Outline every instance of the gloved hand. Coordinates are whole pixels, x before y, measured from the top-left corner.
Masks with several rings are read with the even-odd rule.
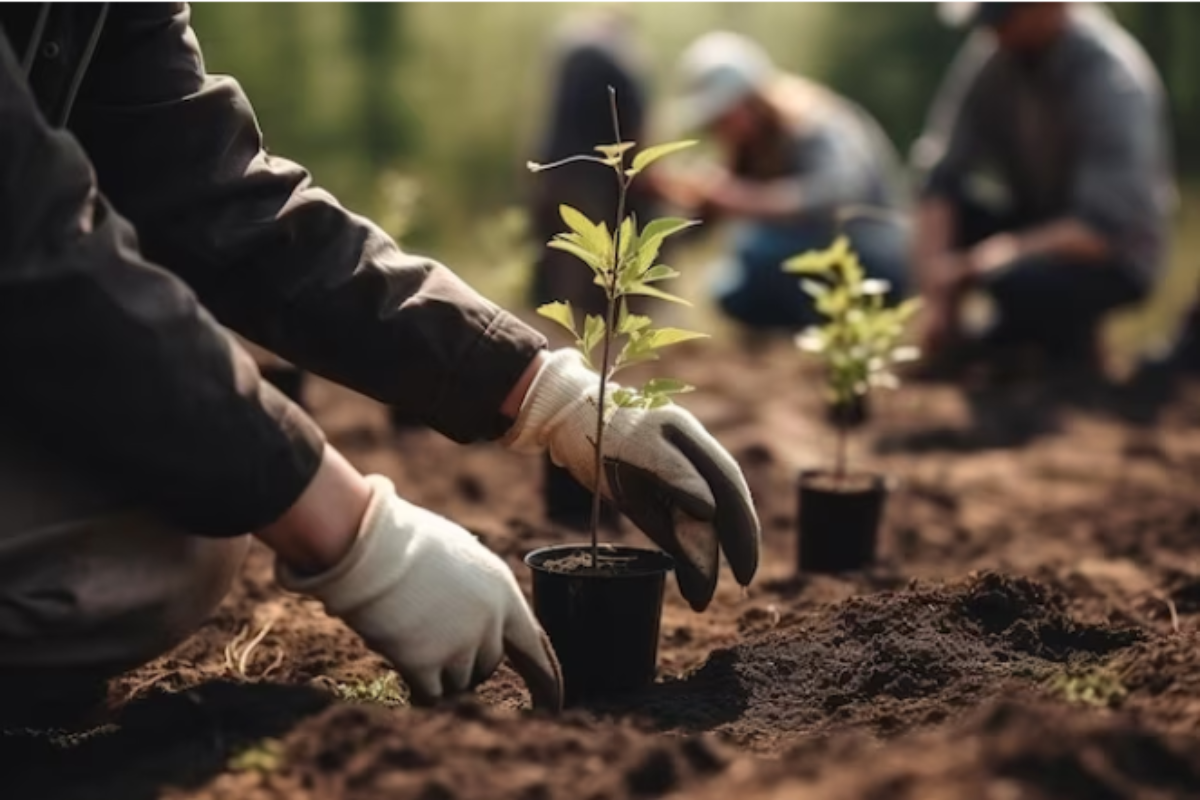
[[[723,551],[738,582],[747,586],[757,570],[760,530],[748,487],[736,462],[690,413],[674,404],[650,410],[623,408],[614,415],[605,429],[602,492],[663,550],[676,559],[676,574],[681,592],[697,612],[706,608],[714,593],[718,577],[719,551]],[[535,453],[547,447],[552,460],[589,488],[595,485],[594,464],[599,379],[574,350],[560,350],[550,354],[529,388],[517,419],[504,442],[518,452]]]
[[[391,660],[410,688],[415,703],[426,704],[473,687],[493,673],[505,655],[529,687],[535,707],[558,710],[562,703],[561,673],[555,655],[507,565],[465,529],[440,516],[396,497],[393,484],[381,475],[367,476],[373,493],[354,545],[339,564],[319,576],[299,576],[280,563],[276,568],[277,580],[284,588],[318,598],[329,613],[343,619],[370,647]]]

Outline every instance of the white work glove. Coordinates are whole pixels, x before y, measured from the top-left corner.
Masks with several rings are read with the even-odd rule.
[[[757,570],[760,529],[748,487],[736,462],[690,413],[675,404],[650,410],[622,408],[611,419],[604,435],[602,494],[631,519],[650,539],[675,559],[677,580],[682,594],[697,612],[710,603],[717,583],[720,550],[724,553],[739,584],[748,585]],[[554,463],[567,469],[584,487],[593,487],[599,378],[573,349],[551,352],[532,383],[505,443],[516,452],[534,453],[547,448]]]
[[[415,704],[426,704],[472,688],[494,672],[506,654],[529,688],[535,708],[561,708],[561,673],[555,655],[507,565],[461,526],[395,496],[393,485],[385,476],[367,476],[373,493],[353,547],[338,565],[318,576],[298,576],[281,563],[276,566],[277,580],[284,588],[320,599],[329,613],[342,619],[373,649],[391,660],[410,688]]]

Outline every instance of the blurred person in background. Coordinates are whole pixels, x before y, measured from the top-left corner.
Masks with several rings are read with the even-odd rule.
[[[1110,311],[1137,303],[1148,294],[1165,262],[1169,219],[1175,199],[1165,99],[1161,83],[1145,53],[1105,10],[1089,4],[991,3],[943,5],[946,19],[975,28],[948,74],[913,157],[924,177],[915,230],[914,259],[926,305],[924,346],[934,368],[955,371],[965,362],[1033,349],[1042,362],[1100,375],[1099,325]],[[961,305],[974,289],[993,300],[994,322],[971,339],[963,329]]]
[[[686,49],[679,63],[682,96],[675,105],[675,122],[686,130],[701,130],[713,138],[722,162],[686,171],[657,170],[653,174],[656,187],[669,200],[706,218],[734,220],[733,242],[715,293],[720,306],[729,316],[753,328],[799,329],[817,321],[812,299],[802,291],[795,277],[781,272],[785,259],[811,249],[827,247],[841,231],[848,235],[870,276],[890,282],[892,300],[904,294],[908,236],[900,212],[902,195],[896,151],[874,119],[856,104],[809,80],[780,72],[760,45],[735,33],[716,32],[703,36]]]
[[[622,140],[646,144],[646,61],[639,47],[632,17],[624,8],[589,9],[570,16],[552,38],[552,75],[555,83],[535,161],[546,164],[580,154],[594,153],[595,146],[613,143],[616,135],[609,90],[614,89]],[[593,220],[606,220],[613,228],[619,188],[612,169],[592,162],[579,162],[540,173],[532,183],[531,204],[532,229],[537,243],[544,244],[565,229],[559,209],[562,204],[574,207]],[[535,306],[563,299],[586,313],[604,315],[607,301],[603,290],[594,284],[593,277],[571,254],[542,246],[535,266],[530,295]],[[582,530],[589,526],[592,493],[547,459],[544,474],[544,498],[549,519]],[[627,212],[644,221],[652,217],[652,202],[642,183],[635,183],[627,199]],[[610,529],[618,523],[612,508],[605,504],[602,521]]]
[[[596,379],[573,350],[547,352],[543,336],[474,292],[447,268],[428,258],[406,254],[376,225],[345,210],[298,165],[267,153],[250,103],[235,80],[207,74],[183,4],[45,4],[0,6],[0,487],[0,727],[43,722],[54,704],[67,715],[101,694],[106,679],[160,655],[195,631],[219,603],[239,572],[252,533],[275,552],[278,583],[317,600],[396,666],[419,703],[465,691],[488,676],[506,655],[529,685],[536,706],[560,705],[561,681],[556,660],[508,565],[461,526],[398,497],[387,477],[363,475],[326,442],[316,422],[267,383],[223,325],[297,365],[411,413],[455,441],[499,440],[516,453],[549,453],[585,485],[598,482],[607,497],[675,560],[679,588],[696,611],[706,607],[715,591],[720,550],[743,585],[757,569],[758,523],[744,479],[732,458],[688,412],[676,406],[624,413],[608,427],[605,473],[593,475]]]

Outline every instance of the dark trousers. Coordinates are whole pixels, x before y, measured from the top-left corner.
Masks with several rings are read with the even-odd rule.
[[[746,223],[735,236],[731,255],[715,288],[716,301],[726,314],[744,324],[755,328],[800,330],[821,321],[811,297],[802,290],[797,276],[783,272],[783,261],[807,251],[830,247],[839,230],[830,224],[795,225]],[[907,267],[908,233],[904,225],[894,219],[871,219],[850,220],[842,227],[870,277],[887,280],[893,286],[888,300],[894,301],[905,296]]]
[[[1034,256],[1020,259],[986,277],[981,287],[995,303],[997,316],[994,326],[986,335],[986,343],[1002,347],[1033,346],[1051,360],[1070,363],[1094,355],[1098,329],[1104,318],[1114,310],[1137,303],[1146,297],[1147,288],[1130,267],[1117,261],[1081,263],[1053,256]],[[961,248],[970,247],[998,233],[1019,230],[1037,223],[1015,214],[1004,217],[992,214],[969,203],[956,203],[958,227],[956,244]]]

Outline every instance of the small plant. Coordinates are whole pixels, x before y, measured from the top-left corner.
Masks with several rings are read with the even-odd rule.
[[[264,774],[275,772],[283,766],[285,751],[283,743],[277,739],[267,738],[248,746],[229,759],[228,768],[235,772],[256,772]]]
[[[407,699],[396,674],[391,671],[370,681],[359,681],[352,683],[336,683],[335,692],[339,699],[348,702],[373,704],[388,707],[396,707],[406,705]]]
[[[797,337],[798,347],[822,360],[826,368],[829,402],[837,409],[849,409],[862,402],[874,388],[897,388],[900,382],[892,370],[896,364],[914,360],[920,355],[916,348],[900,344],[906,325],[919,309],[920,301],[914,298],[893,307],[885,306],[885,297],[890,288],[886,281],[868,278],[846,236],[839,236],[829,249],[811,251],[788,260],[784,265],[785,272],[802,276],[801,287],[814,299],[816,310],[828,321],[807,329]],[[835,416],[838,434],[834,476],[839,483],[845,479],[849,425],[843,413]]]
[[[1118,706],[1129,693],[1118,675],[1107,668],[1098,668],[1081,674],[1061,674],[1054,677],[1050,683],[1050,688],[1070,703],[1105,708]]]
[[[595,147],[599,155],[581,154],[545,165],[529,162],[527,166],[534,173],[576,162],[594,162],[611,168],[620,189],[611,231],[606,221],[595,222],[571,206],[560,205],[560,214],[568,230],[555,236],[547,245],[571,254],[592,270],[595,284],[604,290],[607,302],[606,315],[586,315],[581,330],[569,301],[555,301],[539,307],[538,313],[569,330],[587,365],[600,376],[597,425],[594,441],[596,485],[592,487],[593,501],[591,520],[591,567],[597,567],[604,430],[614,414],[629,408],[654,409],[670,403],[672,395],[691,391],[693,387],[672,378],[653,378],[638,388],[622,387],[608,394],[608,384],[615,375],[630,366],[659,359],[658,352],[665,347],[708,335],[676,328],[653,328],[651,317],[629,313],[627,297],[640,295],[689,306],[686,301],[659,288],[660,283],[678,276],[678,271],[656,261],[663,243],[669,237],[699,223],[685,219],[667,218],[652,220],[641,227],[633,215],[626,216],[626,197],[635,178],[658,159],[696,144],[692,141],[673,142],[642,149],[627,165],[627,156],[637,143],[622,140],[614,90],[610,87],[610,104],[614,128],[614,143]],[[601,349],[598,362],[594,357],[597,347]]]

